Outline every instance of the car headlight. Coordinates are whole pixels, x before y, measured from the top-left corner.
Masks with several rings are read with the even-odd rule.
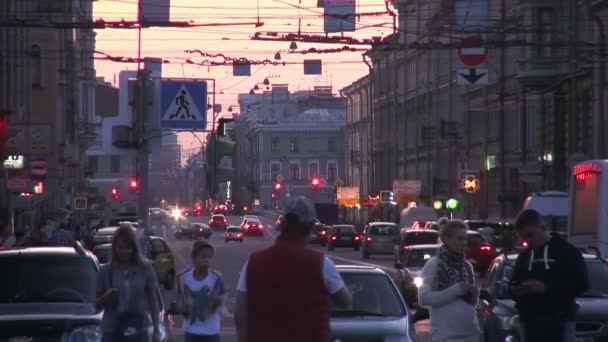
[[[498,318],[501,329],[508,331],[510,331],[512,328],[513,327],[512,322],[512,316],[500,315],[498,315],[497,318]]]
[[[412,342],[412,340],[408,337],[410,336],[388,336],[386,337],[385,337],[383,342]]]
[[[93,325],[91,326],[83,326],[76,329],[71,332],[69,336],[68,342],[100,342],[102,338],[102,331],[100,327],[101,326]]]
[[[423,282],[423,281],[422,277],[414,277],[413,281],[416,287],[418,288],[422,286]]]

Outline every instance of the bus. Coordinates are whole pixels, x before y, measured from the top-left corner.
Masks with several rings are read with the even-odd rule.
[[[608,256],[608,160],[591,160],[577,163],[572,169],[569,194],[570,204],[570,213],[568,223],[568,240],[575,245],[584,247],[593,246],[598,248],[602,256]]]
[[[567,192],[549,191],[539,192],[530,194],[526,199],[524,203],[523,209],[533,209],[537,211],[542,215],[546,225],[550,231],[565,234],[567,230],[569,211],[569,195]]]

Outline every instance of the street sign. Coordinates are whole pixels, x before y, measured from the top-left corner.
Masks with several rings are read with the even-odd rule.
[[[282,182],[284,179],[284,177],[283,176],[279,174],[276,178],[276,179],[278,182]]]
[[[394,195],[398,195],[407,196],[412,195],[416,196],[420,195],[421,189],[421,180],[393,180],[393,191]]]
[[[75,197],[73,201],[73,206],[74,210],[86,210],[87,208],[87,198],[85,197]]]
[[[350,206],[354,206],[360,204],[360,196],[359,187],[337,187],[336,192],[337,201],[339,205]]]
[[[3,163],[3,167],[6,169],[23,169],[24,167],[24,159],[25,159],[23,155],[9,155],[5,161]]]
[[[393,193],[394,192],[386,190],[388,191],[380,191],[380,202],[383,203],[389,203],[393,202],[394,198]]]
[[[468,36],[463,39],[462,44],[464,46],[458,49],[458,55],[462,63],[467,66],[473,67],[478,66],[484,62],[487,58],[488,54],[488,50],[484,47],[482,47],[483,40],[482,40],[481,36]]]
[[[487,85],[489,81],[488,78],[488,69],[478,69],[472,68],[470,69],[458,69],[457,74],[457,85]]]
[[[47,164],[46,160],[43,160],[39,159],[37,160],[33,160],[30,162],[31,170],[31,178],[34,180],[42,180],[46,179],[47,173]]]
[[[205,129],[207,122],[207,82],[199,80],[161,80],[160,126],[163,129]]]

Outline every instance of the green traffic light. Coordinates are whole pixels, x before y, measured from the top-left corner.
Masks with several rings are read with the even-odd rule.
[[[443,202],[439,200],[435,200],[437,201],[434,201],[433,206],[436,210],[441,210],[443,207]]]
[[[447,200],[446,204],[446,208],[450,210],[454,210],[457,209],[458,205],[459,205],[459,201],[453,198],[451,198]]]

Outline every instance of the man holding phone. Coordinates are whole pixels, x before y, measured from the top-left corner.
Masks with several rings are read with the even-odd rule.
[[[585,262],[579,250],[558,235],[551,235],[547,231],[540,213],[532,209],[525,209],[518,216],[515,223],[515,229],[521,240],[527,242],[528,248],[519,255],[515,263],[510,283],[510,290],[520,317],[521,325],[521,335],[523,342],[545,341],[566,342],[572,342],[576,341],[574,318],[577,310],[576,297],[584,293],[588,287],[588,280]]]

